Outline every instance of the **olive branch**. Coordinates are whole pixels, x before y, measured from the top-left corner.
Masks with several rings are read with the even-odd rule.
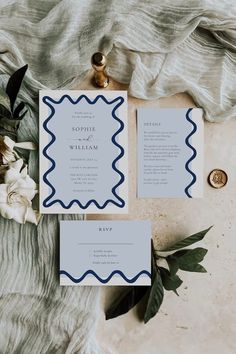
[[[207,229],[192,235],[181,240],[163,250],[155,250],[154,246],[152,241],[152,277],[151,286],[130,286],[118,297],[114,300],[106,312],[106,319],[108,320],[124,314],[138,304],[141,300],[145,301],[144,322],[145,324],[158,313],[164,298],[164,289],[167,291],[173,291],[177,296],[178,294],[177,290],[183,282],[177,274],[178,270],[193,272],[207,273],[206,270],[200,263],[204,258],[207,253],[207,249],[200,247],[192,249],[185,248],[191,245],[202,240],[211,228],[212,226]],[[167,268],[159,265],[161,259],[165,261]]]

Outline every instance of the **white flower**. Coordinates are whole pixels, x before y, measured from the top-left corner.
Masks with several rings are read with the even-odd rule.
[[[4,183],[0,185],[0,214],[4,217],[8,219],[13,219],[18,222],[23,224],[27,221],[38,225],[39,216],[37,211],[33,210],[31,201],[38,192],[36,183],[29,176],[27,173],[27,167],[23,167],[23,159],[18,159],[17,161],[10,163],[9,168],[6,172],[4,178]]]
[[[14,150],[13,149],[15,145],[15,142],[7,136],[1,136],[0,134],[0,163],[5,165],[6,164],[16,161],[16,159],[18,156]]]

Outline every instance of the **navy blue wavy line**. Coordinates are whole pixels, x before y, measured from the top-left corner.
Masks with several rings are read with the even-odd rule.
[[[89,270],[84,273],[80,278],[75,278],[72,276],[67,272],[63,270],[60,270],[60,275],[66,275],[72,282],[77,283],[81,282],[88,274],[90,274],[96,277],[97,280],[104,284],[108,283],[112,277],[116,274],[120,275],[127,283],[134,283],[142,274],[146,274],[147,276],[151,278],[151,273],[145,270],[140,271],[137,275],[130,279],[126,277],[122,271],[118,270],[114,270],[108,277],[104,279],[98,276],[93,270]]]
[[[192,181],[190,183],[185,189],[185,194],[190,198],[192,198],[191,194],[189,193],[189,189],[190,189],[192,185],[194,185],[197,179],[195,174],[189,167],[190,162],[197,156],[197,152],[195,148],[189,143],[189,140],[193,134],[197,131],[197,126],[195,122],[190,118],[189,114],[191,113],[192,109],[193,108],[189,109],[188,110],[186,114],[186,119],[192,124],[193,128],[189,135],[186,137],[185,142],[187,146],[191,149],[193,153],[192,155],[186,163],[185,165],[185,169],[190,173],[192,177]]]
[[[124,182],[125,178],[122,172],[117,169],[116,164],[118,160],[124,156],[124,150],[122,146],[118,144],[115,139],[118,134],[124,129],[124,123],[117,117],[115,113],[118,108],[123,104],[124,98],[120,96],[109,102],[103,95],[98,95],[94,100],[90,100],[86,95],[82,95],[74,101],[69,95],[64,95],[57,101],[48,96],[44,96],[42,100],[51,110],[50,114],[43,124],[43,127],[47,133],[52,137],[51,141],[45,146],[43,150],[43,154],[52,164],[50,168],[44,173],[43,178],[44,183],[48,185],[51,189],[51,193],[43,202],[43,207],[49,207],[54,204],[58,203],[65,209],[69,209],[74,203],[78,204],[81,209],[85,209],[93,203],[98,209],[104,209],[110,202],[120,208],[123,208],[125,205],[125,201],[116,193],[116,189]],[[51,101],[52,103],[57,104],[61,103],[66,97],[72,104],[76,104],[84,99],[90,104],[95,104],[99,99],[103,99],[104,102],[110,105],[117,101],[118,102],[112,111],[112,117],[121,124],[117,132],[115,132],[111,139],[114,145],[118,147],[120,151],[119,155],[116,157],[112,163],[112,169],[120,175],[120,179],[118,183],[113,187],[111,191],[114,196],[118,199],[119,203],[111,199],[106,200],[103,205],[99,205],[95,199],[89,200],[84,206],[79,200],[73,199],[67,206],[59,199],[49,202],[50,199],[55,195],[56,191],[54,187],[49,181],[47,177],[54,169],[56,165],[55,161],[48,155],[47,151],[50,146],[56,141],[55,135],[48,129],[47,125],[48,123],[55,113],[55,109],[47,100]]]

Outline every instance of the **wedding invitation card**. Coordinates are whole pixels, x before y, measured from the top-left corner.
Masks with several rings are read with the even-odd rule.
[[[203,197],[203,182],[204,128],[202,114],[202,110],[197,108],[172,108],[140,108],[137,113],[138,135],[138,197],[143,198],[190,198]]]
[[[151,285],[151,223],[148,221],[60,221],[60,285]]]
[[[127,91],[80,91],[42,90],[40,94],[40,212],[48,214],[53,213],[128,213],[128,172],[127,103]]]

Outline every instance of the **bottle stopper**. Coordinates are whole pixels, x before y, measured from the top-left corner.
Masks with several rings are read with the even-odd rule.
[[[94,81],[97,87],[104,88],[108,86],[109,82],[109,78],[105,72],[106,64],[107,64],[107,60],[106,56],[102,53],[100,52],[98,52],[94,53],[91,59],[91,63],[94,70]]]

